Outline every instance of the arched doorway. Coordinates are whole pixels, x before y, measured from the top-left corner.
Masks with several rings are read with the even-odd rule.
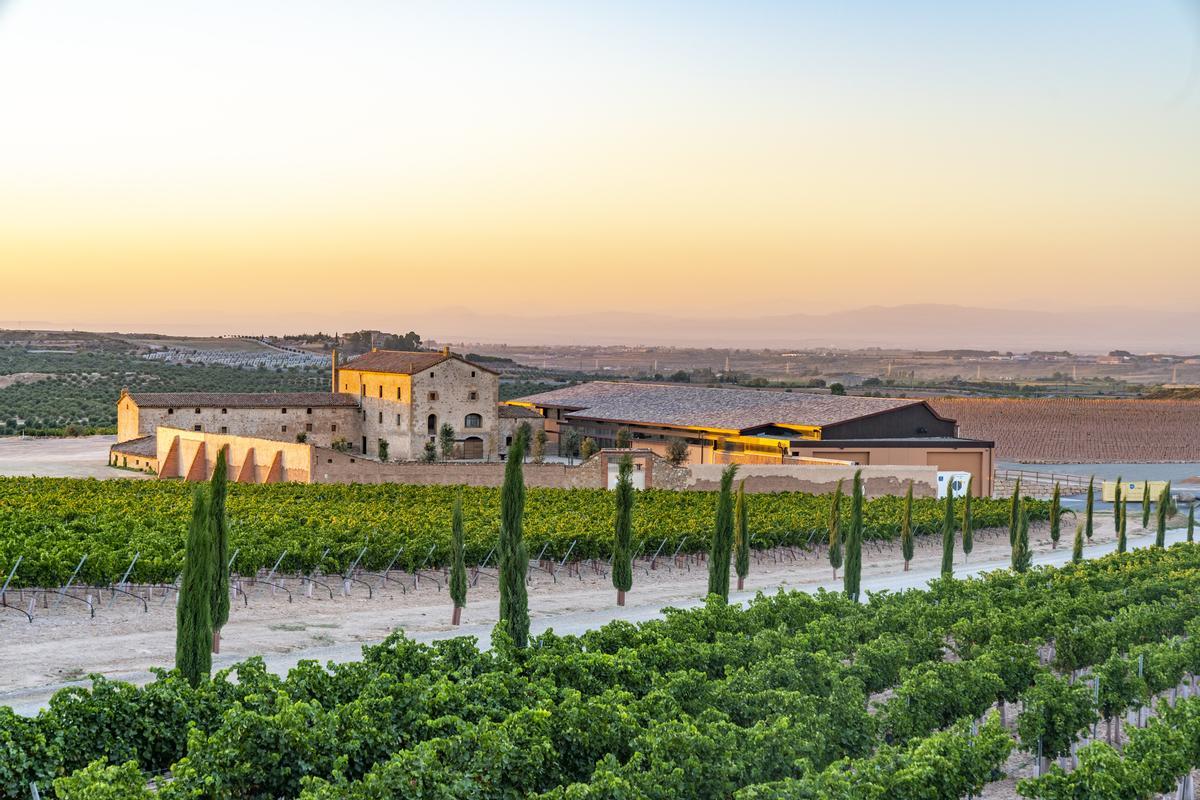
[[[438,420],[436,414],[429,414],[427,420],[427,434],[431,436],[436,436],[438,432]]]
[[[483,440],[479,437],[467,437],[462,444],[462,454],[464,459],[482,459],[484,456]]]

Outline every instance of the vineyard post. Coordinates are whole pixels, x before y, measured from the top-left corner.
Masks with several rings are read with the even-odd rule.
[[[381,581],[380,588],[384,588],[390,572],[405,549],[402,545],[397,551],[383,572]],[[403,583],[399,582],[403,591],[406,593]]]
[[[67,592],[70,588],[83,566],[89,556],[85,553],[81,558],[67,582],[58,592],[59,597],[55,604],[56,608],[60,605]]]
[[[140,550],[135,552],[130,564],[125,571],[115,588],[122,588],[126,586],[130,575],[132,572],[140,556]],[[115,589],[113,595],[115,598]]]
[[[556,574],[558,570],[563,568],[566,564],[577,544],[578,539],[574,539],[570,544],[565,554],[554,569],[554,573],[552,575]],[[567,571],[568,576],[572,573],[568,566]],[[582,575],[580,573],[580,579],[582,579]]]

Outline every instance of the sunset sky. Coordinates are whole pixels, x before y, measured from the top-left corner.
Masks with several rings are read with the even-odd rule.
[[[1200,17],[1199,0],[900,0],[672,2],[440,2],[264,0],[0,0],[0,325],[192,331],[406,328],[444,308],[537,315],[613,309],[736,316],[930,301],[1009,308],[1196,307],[1200,302]]]

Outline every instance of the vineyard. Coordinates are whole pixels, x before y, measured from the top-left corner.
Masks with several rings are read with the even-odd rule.
[[[1193,693],[1200,662],[1200,548],[1183,543],[1018,575],[1004,570],[976,580],[935,582],[930,589],[873,595],[864,605],[830,593],[761,595],[745,609],[715,603],[638,625],[617,622],[575,638],[546,633],[519,650],[498,635],[486,652],[464,637],[421,646],[397,634],[365,650],[362,662],[323,666],[304,661],[284,678],[270,674],[256,658],[193,688],[170,672],[142,688],[95,678],[92,687],[62,690],[35,719],[0,708],[0,796],[24,800],[35,782],[44,796],[73,800],[108,798],[301,798],[305,800],[383,800],[389,798],[586,800],[592,798],[735,800],[937,800],[977,795],[1002,776],[1015,751],[1047,760],[1046,774],[1019,782],[1024,797],[1048,799],[1138,800],[1173,791],[1200,763],[1200,698]]]
[[[393,485],[233,485],[229,486],[230,549],[238,551],[233,571],[248,576],[276,565],[281,572],[341,574],[354,562],[363,569],[438,567],[448,562],[450,505],[462,493],[468,563],[484,562],[495,544],[499,515],[498,488]],[[11,587],[52,587],[64,585],[83,556],[87,556],[76,582],[102,586],[118,580],[137,556],[129,581],[144,584],[172,584],[180,572],[192,487],[183,483],[0,477],[0,582],[20,557],[21,563]],[[606,489],[529,489],[524,529],[531,554],[543,553],[548,559],[608,557],[613,527],[613,499]],[[715,493],[648,490],[638,494],[633,532],[641,547],[662,546],[667,553],[705,550],[714,518]],[[828,496],[783,493],[755,495],[750,506],[749,525],[754,547],[810,546],[824,538],[831,500]],[[903,499],[883,497],[868,501],[865,515],[867,539],[890,540],[898,537]],[[974,505],[973,522],[978,529],[1007,525],[1009,502],[979,498]],[[914,505],[914,530],[920,535],[940,531],[944,505],[933,499],[918,499]],[[1032,518],[1046,519],[1049,507],[1044,502],[1029,501]]]

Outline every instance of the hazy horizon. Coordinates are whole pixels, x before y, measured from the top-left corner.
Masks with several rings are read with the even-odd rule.
[[[374,0],[348,2],[189,0],[168,3],[0,2],[0,262],[4,267],[0,318],[81,327],[207,330],[414,327],[403,320],[446,309],[535,319],[590,311],[652,313],[681,318],[745,319],[927,302],[1060,313],[1099,308],[1189,310],[1200,297],[1200,90],[1197,85],[1200,2],[1153,0],[1135,4],[851,0],[846,2],[550,3],[395,4]],[[454,313],[436,327],[452,332]]]

